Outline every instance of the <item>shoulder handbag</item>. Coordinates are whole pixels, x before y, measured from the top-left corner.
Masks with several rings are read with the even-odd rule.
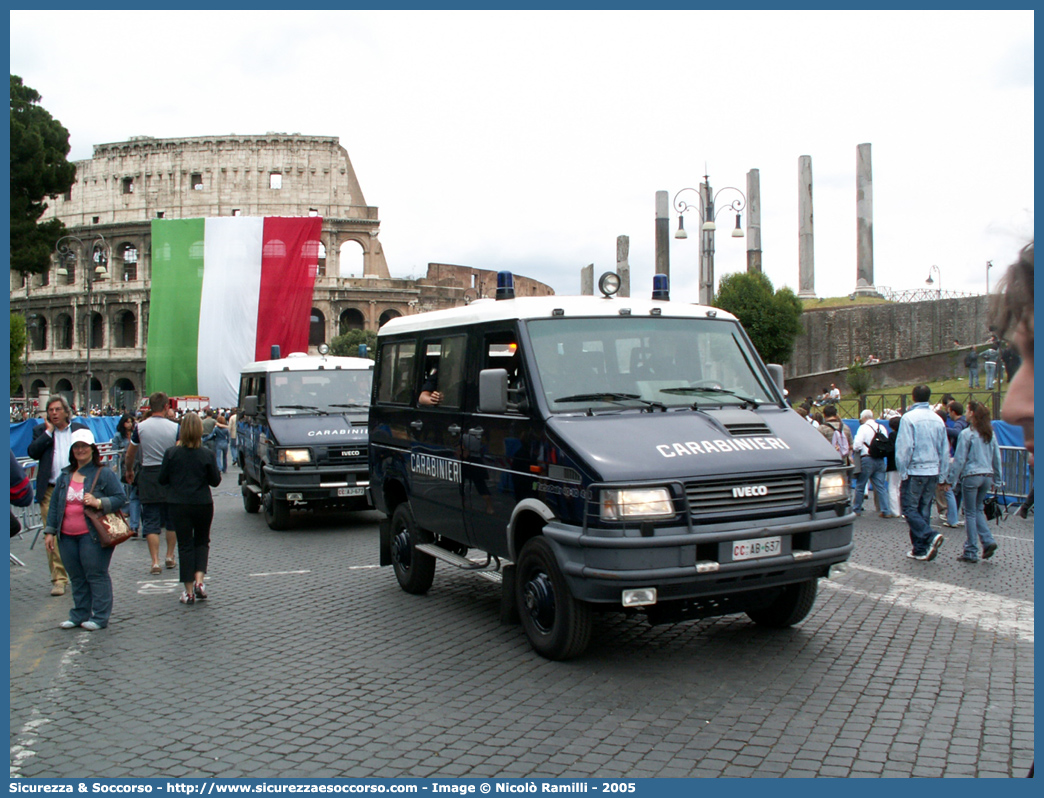
[[[104,513],[97,509],[85,507],[84,513],[96,531],[100,540],[101,546],[106,548],[113,547],[132,538],[132,533],[121,510],[108,513]],[[90,488],[87,492],[93,493],[101,470],[97,470]]]

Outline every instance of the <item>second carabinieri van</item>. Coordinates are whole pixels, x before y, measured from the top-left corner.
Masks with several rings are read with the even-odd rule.
[[[295,352],[281,359],[275,351],[271,360],[250,363],[241,370],[237,432],[241,490],[246,513],[262,511],[270,528],[281,531],[291,526],[291,512],[327,509],[368,510],[367,419],[374,363],[366,358],[328,356],[326,344],[322,344],[319,357]]]
[[[765,367],[737,320],[724,310],[657,299],[574,297],[513,298],[510,274],[502,273],[498,296],[458,308],[392,319],[379,332],[370,421],[370,488],[374,505],[388,516],[381,528],[381,565],[391,565],[403,590],[422,594],[432,586],[437,558],[504,583],[505,617],[519,617],[533,649],[553,660],[581,654],[589,642],[593,610],[642,610],[653,624],[742,612],[761,625],[784,628],[802,620],[814,605],[818,581],[850,556],[853,530],[848,473],[831,444],[784,402],[781,367]],[[654,296],[667,296],[659,275]]]

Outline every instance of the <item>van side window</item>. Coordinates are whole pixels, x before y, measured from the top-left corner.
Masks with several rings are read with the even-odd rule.
[[[485,354],[481,369],[505,369],[508,375],[508,412],[526,412],[529,407],[527,385],[521,360],[521,354],[518,350],[516,333],[511,331],[491,333],[485,336]]]
[[[442,396],[439,407],[459,408],[462,404],[464,392],[464,370],[467,336],[459,335],[426,342],[424,364],[421,381],[415,393],[418,397],[422,391],[437,390]]]
[[[378,402],[397,404],[408,404],[413,400],[414,370],[416,344],[414,340],[386,344],[381,347],[379,354],[382,364],[377,392]]]
[[[266,380],[265,375],[258,375],[256,379],[256,383],[253,387],[258,396],[258,407],[260,412],[264,413],[267,407],[266,386]]]

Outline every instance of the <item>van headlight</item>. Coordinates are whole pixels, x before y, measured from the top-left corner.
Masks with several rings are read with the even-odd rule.
[[[847,501],[849,496],[849,485],[847,473],[835,471],[822,473],[818,478],[817,495],[817,506]]]
[[[311,453],[309,449],[304,448],[302,449],[280,449],[277,453],[277,462],[282,465],[300,465],[312,463]]]
[[[671,518],[675,514],[672,500],[667,487],[658,488],[624,489],[605,489],[601,491],[601,519],[608,521],[631,519]]]

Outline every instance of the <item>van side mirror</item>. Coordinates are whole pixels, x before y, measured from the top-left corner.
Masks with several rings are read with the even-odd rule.
[[[505,412],[507,408],[507,386],[508,378],[506,369],[485,369],[479,372],[479,412],[500,414]]]
[[[784,395],[784,366],[777,364],[767,364],[767,368],[772,379],[778,388],[780,393]]]
[[[243,402],[243,415],[248,416],[255,416],[258,411],[258,397],[252,395],[244,397]]]

